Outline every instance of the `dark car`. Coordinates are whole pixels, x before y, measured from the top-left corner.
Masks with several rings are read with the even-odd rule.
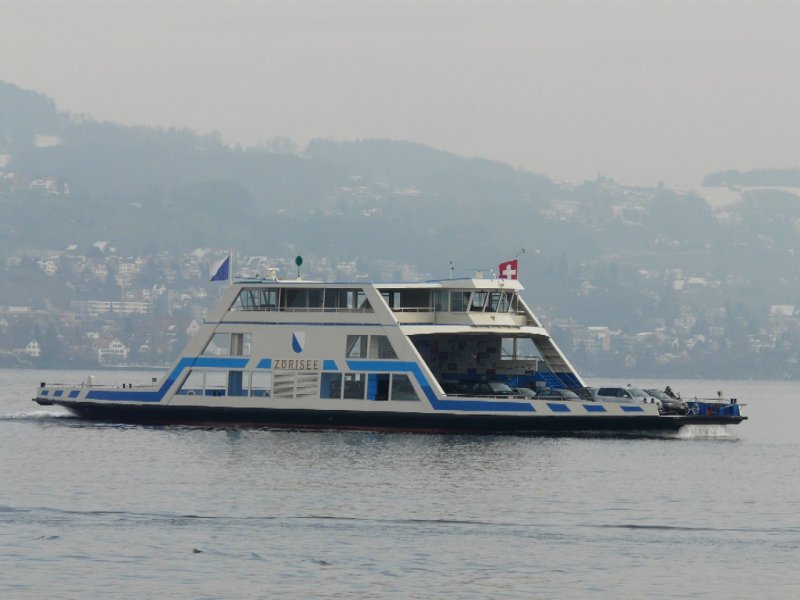
[[[663,414],[676,414],[685,415],[688,411],[688,406],[681,398],[674,398],[662,391],[655,389],[645,389],[644,391],[654,397],[661,401]]]
[[[446,394],[451,395],[468,396],[493,397],[507,397],[514,396],[515,392],[511,387],[504,383],[495,381],[459,381],[457,382],[443,382],[442,386]]]
[[[571,387],[566,389],[568,389],[578,395],[581,399],[588,400],[595,400],[597,396],[598,388],[592,387]]]
[[[567,400],[573,401],[580,400],[580,397],[572,391],[565,389],[545,389],[537,394],[537,399],[549,399],[562,401]]]

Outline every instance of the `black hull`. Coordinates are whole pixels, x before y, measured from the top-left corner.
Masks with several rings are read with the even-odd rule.
[[[96,421],[139,424],[222,425],[254,425],[291,429],[347,429],[381,431],[509,434],[590,433],[632,434],[657,431],[676,431],[686,425],[722,425],[737,424],[747,418],[739,416],[652,416],[630,417],[622,416],[582,417],[463,414],[304,410],[288,409],[200,407],[160,405],[156,406],[60,402],[52,402],[66,408],[78,417]]]

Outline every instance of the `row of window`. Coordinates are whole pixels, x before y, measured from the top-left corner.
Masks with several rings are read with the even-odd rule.
[[[348,335],[346,342],[346,357],[351,358],[390,359],[396,359],[397,356],[386,335]]]
[[[521,311],[517,293],[509,290],[446,290],[411,289],[407,290],[382,290],[381,293],[384,300],[391,309],[396,312],[411,311],[425,312],[429,311],[444,312],[467,312],[516,313]]]
[[[295,288],[243,288],[230,308],[234,311],[291,311],[295,312],[314,311],[335,312],[339,311],[362,312],[374,312],[362,288]]]
[[[343,373],[322,373],[320,384],[320,398],[388,401],[386,400],[403,401],[418,401],[419,399],[407,374],[391,373],[364,373],[347,372]]]
[[[397,356],[386,335],[347,335],[346,340],[346,354],[347,358],[396,359]],[[209,341],[202,353],[203,355],[218,356],[251,356],[252,333],[215,333]]]
[[[309,311],[332,312],[346,311],[353,312],[374,312],[362,288],[271,288],[243,288],[231,307],[232,311],[287,311],[300,312]],[[521,312],[517,292],[508,290],[437,290],[412,288],[404,290],[381,290],[382,298],[393,311],[411,311],[516,313]]]
[[[182,395],[257,397],[270,397],[290,399],[299,398],[311,398],[364,400],[385,401],[415,401],[419,400],[408,375],[395,373],[370,373],[348,372],[340,373],[291,371],[275,373],[260,371],[247,372],[238,370],[224,371],[202,370],[196,369],[190,371],[177,393]]]

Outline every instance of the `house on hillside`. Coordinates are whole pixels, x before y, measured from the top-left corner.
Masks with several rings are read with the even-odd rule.
[[[23,352],[32,358],[39,358],[41,355],[41,349],[39,345],[37,340],[31,340],[26,346]]]
[[[116,339],[110,340],[106,338],[101,338],[95,341],[95,347],[97,354],[97,359],[100,364],[120,364],[127,360],[129,352],[129,348],[123,344],[120,340]]]

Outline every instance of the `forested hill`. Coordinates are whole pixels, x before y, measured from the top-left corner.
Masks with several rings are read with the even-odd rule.
[[[621,285],[625,273],[683,271],[710,279],[745,281],[753,298],[787,296],[774,290],[799,275],[795,250],[800,211],[799,198],[783,190],[744,191],[735,203],[713,209],[700,195],[662,188],[633,188],[602,177],[573,186],[554,183],[546,177],[483,158],[470,158],[408,142],[388,140],[337,141],[314,140],[301,152],[281,138],[256,148],[227,147],[216,134],[202,135],[187,130],[128,127],[59,112],[53,99],[0,82],[0,259],[24,248],[52,249],[110,239],[121,252],[136,254],[160,251],[183,252],[196,247],[234,247],[245,253],[284,256],[296,250],[333,260],[391,261],[416,265],[425,273],[453,259],[463,270],[492,268],[501,259],[524,248],[538,259],[526,260],[522,274],[557,294],[578,285],[588,272],[608,273],[606,286]],[[800,302],[792,294],[780,302]]]

